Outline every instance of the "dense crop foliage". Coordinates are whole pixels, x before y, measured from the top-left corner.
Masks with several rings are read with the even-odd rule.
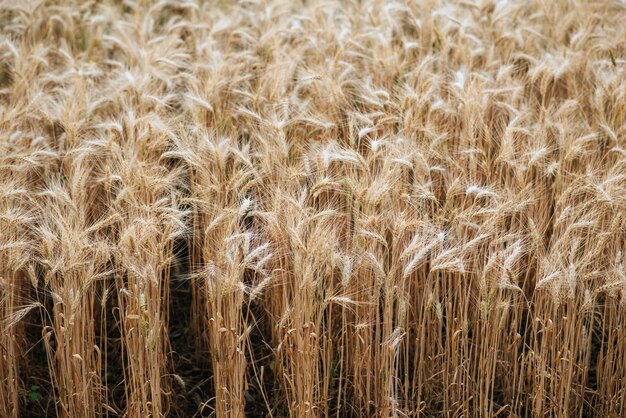
[[[626,416],[626,3],[615,0],[442,1],[150,1],[8,0],[0,4],[0,416],[115,417],[217,416],[379,417],[541,417]]]

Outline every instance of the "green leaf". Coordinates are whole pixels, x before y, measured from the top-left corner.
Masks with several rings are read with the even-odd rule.
[[[609,54],[612,65],[615,67],[617,66],[616,60],[612,50],[609,50]]]
[[[42,395],[37,392],[29,392],[29,401],[32,402],[37,402],[42,399]]]

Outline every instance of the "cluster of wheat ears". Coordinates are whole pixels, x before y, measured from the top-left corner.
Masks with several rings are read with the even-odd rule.
[[[4,0],[0,5],[0,417],[55,416],[62,418],[200,416],[231,417],[425,417],[626,416],[626,3],[617,0],[499,1],[294,1]]]

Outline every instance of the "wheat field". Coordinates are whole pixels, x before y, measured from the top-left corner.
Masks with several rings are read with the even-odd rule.
[[[494,1],[268,0],[228,1],[3,0],[0,4],[0,417],[119,417],[626,417],[626,51],[626,2],[617,0]]]

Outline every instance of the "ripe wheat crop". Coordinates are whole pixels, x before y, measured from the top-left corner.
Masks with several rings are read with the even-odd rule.
[[[449,0],[196,0],[5,0],[0,2],[0,417],[124,418],[165,417],[626,417],[626,3],[622,0]]]

